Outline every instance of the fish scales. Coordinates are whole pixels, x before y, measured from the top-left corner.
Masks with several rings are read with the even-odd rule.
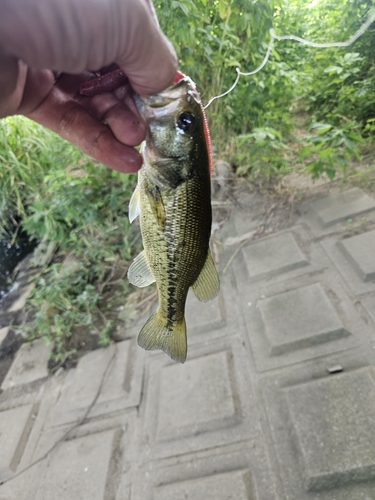
[[[147,177],[143,173],[141,183],[141,226],[144,247],[148,257],[148,261],[153,272],[156,282],[160,284],[160,289],[168,292],[159,294],[159,307],[166,318],[171,322],[181,320],[184,314],[184,306],[188,289],[196,280],[204,264],[207,254],[210,228],[211,224],[211,204],[202,202],[203,196],[207,192],[203,182],[197,177],[180,185],[173,193],[167,192],[162,194],[163,203],[166,209],[165,229],[153,223],[152,211],[148,203],[148,198],[145,192],[150,187]],[[186,206],[193,206],[192,210],[187,211]]]

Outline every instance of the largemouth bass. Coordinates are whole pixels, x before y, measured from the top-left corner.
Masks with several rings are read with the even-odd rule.
[[[150,97],[134,96],[137,107],[148,126],[146,140],[141,149],[144,163],[138,175],[138,183],[130,202],[129,215],[131,223],[139,214],[144,250],[133,262],[128,271],[128,280],[140,288],[156,282],[159,302],[157,310],[142,328],[137,343],[146,350],[162,350],[173,359],[182,363],[186,360],[187,352],[186,324],[184,314],[186,299],[190,286],[200,301],[209,301],[217,295],[219,290],[219,280],[209,247],[212,219],[210,193],[210,149],[208,128],[199,95],[191,79],[178,72],[174,85],[161,93]]]

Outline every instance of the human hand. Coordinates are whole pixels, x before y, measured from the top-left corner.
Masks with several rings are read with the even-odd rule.
[[[133,148],[145,138],[145,126],[140,119],[131,95],[131,87],[141,95],[157,93],[172,83],[177,67],[177,60],[173,49],[160,30],[150,0],[108,0],[99,2],[95,0],[28,0],[0,0],[0,117],[16,114],[22,114],[51,129],[109,167],[124,172],[134,172],[140,168],[142,160],[138,152]],[[92,97],[82,96],[79,92],[80,85],[95,76],[93,72],[113,63],[122,68],[130,81],[114,91]],[[55,72],[61,75],[55,80]]]

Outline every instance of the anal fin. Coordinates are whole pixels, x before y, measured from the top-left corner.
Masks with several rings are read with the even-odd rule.
[[[219,292],[220,287],[220,283],[218,274],[213,260],[212,255],[210,250],[208,250],[207,258],[200,274],[197,279],[192,286],[194,293],[198,299],[203,302],[207,302],[211,300],[217,296]]]

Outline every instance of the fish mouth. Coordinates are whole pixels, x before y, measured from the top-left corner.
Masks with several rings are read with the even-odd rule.
[[[142,97],[137,94],[134,94],[134,100],[137,108],[139,112],[142,117],[146,122],[151,119],[159,120],[160,118],[167,117],[174,113],[177,109],[182,99],[182,95],[178,95],[177,97],[169,96],[162,96],[159,94],[152,96]]]
[[[141,115],[146,121],[150,119],[159,119],[172,114],[176,111],[182,100],[186,99],[189,94],[191,96],[196,100],[200,99],[195,90],[195,85],[189,77],[183,75],[179,80],[175,79],[176,83],[172,85],[163,91],[157,94],[149,96],[141,96],[135,93],[133,95],[136,106]]]

